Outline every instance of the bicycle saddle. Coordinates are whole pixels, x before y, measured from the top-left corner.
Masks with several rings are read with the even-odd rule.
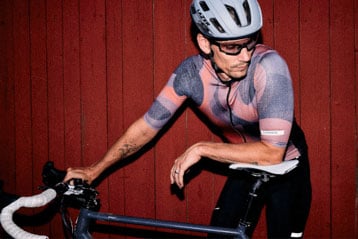
[[[293,160],[283,161],[282,163],[271,165],[263,165],[265,166],[246,163],[238,163],[232,164],[228,167],[231,169],[238,170],[243,170],[252,169],[257,170],[275,175],[282,175],[287,173],[296,168],[299,162],[296,158],[295,160]]]

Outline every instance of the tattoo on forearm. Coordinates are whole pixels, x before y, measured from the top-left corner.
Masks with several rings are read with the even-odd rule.
[[[120,158],[124,158],[134,153],[140,149],[140,146],[133,144],[134,145],[130,144],[125,144],[119,149],[120,157]]]

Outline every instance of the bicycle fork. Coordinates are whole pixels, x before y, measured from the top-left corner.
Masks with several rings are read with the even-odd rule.
[[[88,215],[88,214],[90,211],[90,210],[82,208],[79,213],[75,227],[74,234],[74,239],[92,239],[92,237],[90,233],[89,232],[89,228],[92,220]]]

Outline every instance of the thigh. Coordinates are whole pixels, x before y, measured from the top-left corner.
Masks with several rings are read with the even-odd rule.
[[[307,158],[301,159],[299,167],[289,174],[271,181],[268,186],[267,197],[267,218],[268,238],[291,238],[291,236],[298,238],[302,237],[310,209],[311,199],[311,188],[308,163]]]

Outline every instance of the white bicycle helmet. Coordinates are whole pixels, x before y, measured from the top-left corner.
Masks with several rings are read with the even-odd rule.
[[[257,0],[193,0],[190,11],[193,21],[201,33],[207,37],[220,40],[227,40],[244,38],[257,32],[260,30],[263,24],[261,10]]]

